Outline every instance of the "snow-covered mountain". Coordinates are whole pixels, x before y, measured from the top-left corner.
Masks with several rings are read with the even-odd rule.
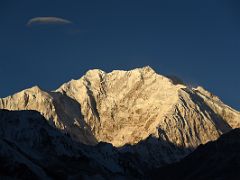
[[[141,167],[156,168],[179,160],[187,155],[200,145],[217,139],[224,133],[228,132],[234,128],[240,127],[240,112],[237,111],[226,105],[217,97],[201,87],[191,88],[175,77],[167,77],[157,74],[154,70],[149,67],[145,67],[127,71],[120,71],[116,70],[110,73],[106,73],[100,70],[90,70],[84,76],[77,80],[72,80],[64,84],[55,91],[45,91],[36,86],[22,91],[11,96],[0,99],[0,108],[11,110],[34,110],[40,112],[51,126],[63,134],[69,134],[73,141],[79,142],[88,145],[96,145],[100,142],[110,143],[108,144],[100,143],[95,149],[100,147],[101,152],[99,157],[103,157],[104,151],[108,151],[105,156],[109,159],[114,159],[110,166],[115,163],[115,170],[123,173],[123,166],[115,162],[119,161],[126,165],[128,158],[130,165],[132,162],[133,169],[142,171]],[[61,149],[58,153],[63,153],[65,149]]]

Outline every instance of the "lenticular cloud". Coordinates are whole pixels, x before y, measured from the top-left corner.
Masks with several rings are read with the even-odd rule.
[[[27,26],[40,25],[48,24],[57,25],[62,25],[71,24],[73,23],[69,20],[57,17],[36,17],[31,19],[27,22]]]

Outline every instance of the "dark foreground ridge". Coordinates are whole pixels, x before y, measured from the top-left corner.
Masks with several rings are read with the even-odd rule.
[[[107,143],[100,143],[96,146],[90,146],[74,142],[67,133],[65,134],[49,125],[47,121],[39,112],[26,110],[24,111],[16,111],[0,110],[0,179],[10,178],[25,179],[90,179],[101,178],[106,179],[119,178],[140,179],[145,177],[151,169],[150,162],[146,162],[145,157],[138,153],[137,149],[145,152],[143,154],[151,153],[153,148],[157,149],[156,150],[152,157],[163,159],[163,157],[158,157],[157,151],[167,149],[165,146],[169,146],[169,142],[151,137],[134,146],[128,145],[118,149]],[[176,145],[171,144],[173,150],[184,151],[190,151],[190,150],[175,146]],[[158,148],[155,148],[156,144],[158,144]],[[165,152],[169,153],[173,152]]]
[[[240,179],[240,129],[236,129],[220,137],[217,141],[208,143],[199,147],[191,154],[179,162],[162,168],[153,169],[155,168],[148,165],[154,162],[146,162],[145,157],[140,154],[135,150],[147,151],[153,152],[154,146],[159,145],[153,155],[156,158],[164,159],[158,156],[158,151],[163,151],[169,142],[151,137],[133,146],[127,145],[119,149],[107,143],[100,143],[96,146],[90,146],[72,141],[69,135],[63,133],[49,125],[46,120],[39,112],[33,111],[16,111],[0,110],[0,175],[1,179],[9,178],[26,179],[94,179],[98,178],[107,179],[117,178],[128,179],[167,179],[171,180],[178,179],[196,179]],[[186,149],[172,145],[172,149],[180,151],[193,151],[190,149]],[[157,143],[155,141],[162,141]]]
[[[230,132],[221,136],[217,141],[207,143],[206,145],[200,145],[195,151],[185,158],[179,162],[166,167],[160,168],[150,173],[152,175],[152,179],[174,180],[178,180],[182,179],[187,180],[209,180],[207,179],[216,180],[233,180],[240,179],[240,129],[235,129]]]

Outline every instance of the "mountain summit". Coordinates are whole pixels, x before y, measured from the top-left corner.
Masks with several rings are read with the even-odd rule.
[[[84,76],[77,80],[72,80],[64,84],[54,91],[44,91],[37,86],[27,89],[8,97],[0,99],[0,108],[11,110],[34,110],[39,112],[46,118],[50,125],[71,136],[73,140],[90,145],[95,145],[101,142],[111,143],[114,147],[122,148],[125,152],[127,146],[132,146],[136,147],[144,141],[146,145],[144,150],[136,148],[132,148],[133,151],[144,157],[148,160],[156,163],[156,166],[173,162],[185,156],[198,146],[217,139],[220,135],[240,126],[240,113],[225,104],[216,96],[201,87],[191,88],[176,80],[176,78],[167,77],[157,74],[150,66],[127,71],[115,70],[109,73],[97,69],[88,71]]]

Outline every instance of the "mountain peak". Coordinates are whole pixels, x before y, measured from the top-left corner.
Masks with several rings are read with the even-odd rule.
[[[93,76],[105,74],[107,72],[102,71],[104,70],[98,69],[91,69],[93,70],[88,70],[85,74],[85,76]]]
[[[29,90],[37,92],[42,91],[42,89],[38,86],[36,85],[28,89]]]
[[[155,70],[151,67],[148,65],[141,68],[137,68],[141,70],[139,71],[148,72],[154,72],[155,74]]]

